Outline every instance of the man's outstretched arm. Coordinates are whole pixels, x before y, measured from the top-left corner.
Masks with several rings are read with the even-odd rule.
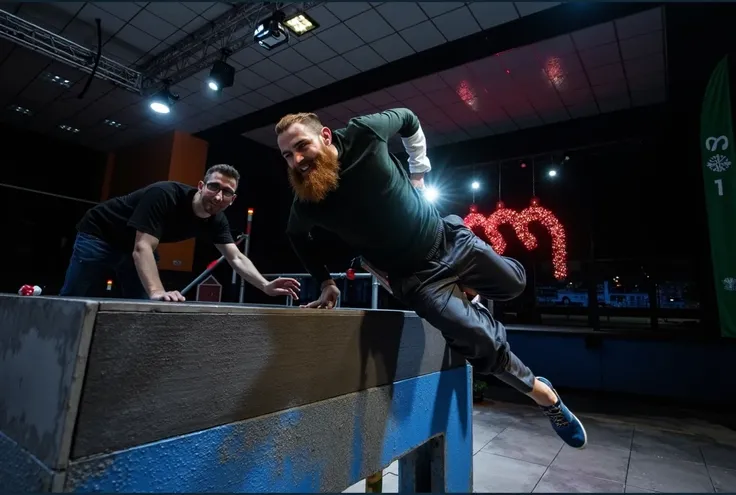
[[[137,272],[142,284],[150,299],[168,301],[183,301],[186,299],[177,291],[166,291],[161,281],[154,255],[154,252],[159,243],[159,239],[149,234],[137,231],[134,248],[132,255]]]
[[[413,183],[418,186],[423,180],[424,175],[431,170],[431,165],[427,156],[427,142],[418,118],[412,111],[406,108],[395,108],[378,113],[359,117],[353,120],[356,125],[363,126],[370,129],[381,139],[386,142],[394,136],[398,134],[409,157],[409,169]]]
[[[232,268],[247,282],[270,296],[290,296],[295,299],[299,299],[300,284],[297,280],[290,278],[279,278],[270,282],[265,279],[249,258],[240,251],[235,243],[228,243],[226,244],[216,244],[217,248],[225,258]]]

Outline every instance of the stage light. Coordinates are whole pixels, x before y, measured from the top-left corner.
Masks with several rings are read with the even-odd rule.
[[[471,185],[472,190],[479,190],[480,186],[479,182],[477,181],[473,181]]]
[[[300,36],[319,27],[319,25],[310,17],[306,13],[300,12],[292,16],[284,21],[285,26],[289,28],[296,36]]]
[[[548,173],[548,176],[551,177],[556,177],[557,175],[557,171],[555,169],[551,169]]]
[[[170,91],[167,87],[152,97],[150,104],[150,107],[155,113],[166,114],[170,113],[172,105],[179,99],[179,96],[172,93]]]
[[[154,101],[150,103],[150,108],[157,113],[163,114],[167,114],[170,112],[170,108],[168,104],[158,101]]]
[[[439,192],[436,188],[429,186],[431,187],[427,187],[424,191],[424,197],[428,200],[426,201],[432,202],[436,201],[439,197]]]
[[[228,56],[229,52],[222,51],[223,60],[215,61],[209,75],[208,82],[208,87],[214,91],[220,91],[225,88],[231,87],[234,82],[234,77],[235,71],[234,67],[228,64],[223,59]]]
[[[284,27],[282,23],[285,17],[283,12],[277,10],[270,18],[266,19],[259,24],[254,33],[254,41],[267,50],[269,50],[288,42],[289,38],[288,32]]]

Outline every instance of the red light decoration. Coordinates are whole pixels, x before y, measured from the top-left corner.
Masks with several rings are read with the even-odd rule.
[[[483,226],[484,231],[492,246],[496,252],[501,253],[505,251],[507,244],[499,230],[500,225],[507,224],[514,226],[514,221],[517,214],[514,210],[505,207],[504,203],[500,201],[496,205],[496,210],[486,220]]]
[[[566,235],[564,227],[551,211],[541,206],[537,198],[532,198],[530,206],[520,212],[508,208],[501,202],[497,202],[496,209],[490,216],[484,218],[482,214],[478,213],[475,205],[471,205],[471,213],[465,217],[464,222],[471,229],[481,227],[495,251],[499,254],[504,254],[507,244],[498,230],[499,225],[507,223],[512,225],[516,234],[528,250],[536,249],[539,240],[529,231],[529,224],[533,222],[539,222],[549,233],[552,239],[552,260],[555,279],[564,280],[568,275],[567,264]]]
[[[470,206],[470,213],[465,217],[464,222],[471,230],[481,226],[481,228],[485,225],[486,218],[485,216],[477,212],[477,206],[474,204]]]

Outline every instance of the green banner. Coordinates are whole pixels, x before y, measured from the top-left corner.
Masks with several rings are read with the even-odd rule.
[[[736,156],[734,148],[729,81],[729,63],[727,55],[719,63],[714,70],[706,89],[701,112],[700,142],[704,177],[706,207],[708,219],[717,302],[722,336],[736,338]]]

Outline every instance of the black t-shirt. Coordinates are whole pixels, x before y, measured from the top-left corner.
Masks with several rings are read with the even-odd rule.
[[[441,222],[439,213],[410,182],[408,174],[399,160],[389,152],[387,142],[396,134],[402,137],[410,137],[419,130],[419,119],[408,109],[399,108],[351,119],[346,128],[333,131],[333,139],[340,163],[340,185],[319,203],[304,202],[295,197],[288,222],[287,232],[295,249],[306,269],[320,282],[330,277],[320,257],[319,249],[311,244],[309,233],[313,227],[319,227],[335,234],[378,268],[389,272],[402,271],[424,259],[436,245],[440,232]]]
[[[195,215],[192,206],[192,201],[197,191],[195,187],[172,181],[162,181],[150,185],[121,197],[113,198],[95,206],[86,213],[77,226],[78,231],[100,238],[112,246],[124,251],[132,251],[134,246],[136,230],[156,237],[160,243],[168,243],[186,240],[204,235],[216,244],[225,244],[233,242],[228,222],[223,212],[207,218],[200,218]]]

